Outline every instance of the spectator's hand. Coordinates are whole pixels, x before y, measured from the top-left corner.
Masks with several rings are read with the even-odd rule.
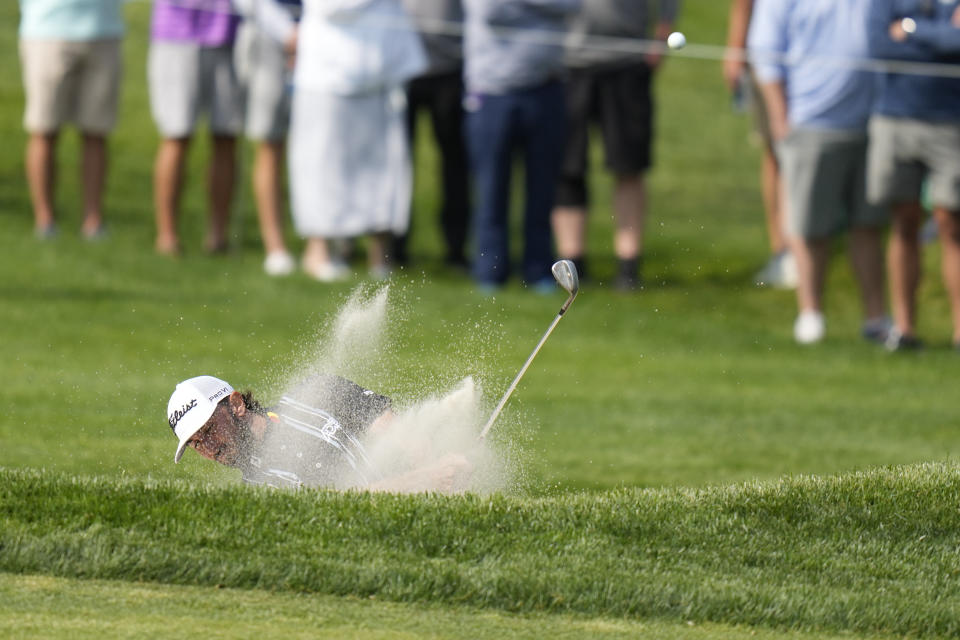
[[[655,29],[654,38],[658,43],[663,45],[655,50],[648,52],[645,56],[645,61],[651,70],[655,70],[661,63],[663,56],[663,51],[666,47],[666,40],[672,29],[672,25],[665,23],[658,23]]]
[[[739,83],[745,67],[745,62],[740,58],[735,59],[727,57],[723,63],[723,76],[728,88],[731,93],[735,92]]]
[[[960,5],[954,12],[952,16],[951,22],[954,27],[960,28]]]
[[[284,45],[284,51],[287,57],[287,65],[291,70],[295,66],[296,58],[296,53],[298,41],[298,26],[294,26],[290,35]]]
[[[892,40],[896,42],[904,42],[907,38],[908,34],[903,29],[901,20],[895,20],[890,25],[889,30],[889,34]],[[955,13],[954,17],[956,17]]]

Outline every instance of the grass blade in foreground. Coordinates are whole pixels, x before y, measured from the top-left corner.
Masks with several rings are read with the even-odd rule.
[[[286,494],[240,487],[208,488],[169,483],[64,477],[31,471],[0,470],[0,571],[375,596],[399,601],[459,603],[515,611],[558,611],[811,629],[955,637],[960,631],[960,509],[960,466],[932,464],[823,478],[803,477],[772,483],[694,490],[625,490],[542,499],[467,496],[451,498],[310,492]]]

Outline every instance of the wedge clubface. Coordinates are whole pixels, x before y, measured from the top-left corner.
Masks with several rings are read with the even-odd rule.
[[[579,288],[579,277],[575,266],[571,260],[560,260],[553,264],[551,270],[558,285],[568,292],[569,296],[560,309],[557,315],[503,396],[484,427],[479,436],[480,440],[484,439],[502,410],[518,383],[537,354],[578,294]]]

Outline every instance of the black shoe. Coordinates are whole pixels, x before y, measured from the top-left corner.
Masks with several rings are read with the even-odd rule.
[[[884,345],[887,350],[892,352],[907,351],[916,351],[923,348],[923,342],[915,336],[903,334],[896,328],[891,328]]]

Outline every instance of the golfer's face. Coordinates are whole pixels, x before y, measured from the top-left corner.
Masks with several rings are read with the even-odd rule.
[[[242,440],[239,421],[232,415],[228,406],[224,404],[218,406],[211,417],[203,427],[188,441],[188,445],[193,447],[201,456],[229,466],[235,466],[240,459],[241,451],[240,444]]]

